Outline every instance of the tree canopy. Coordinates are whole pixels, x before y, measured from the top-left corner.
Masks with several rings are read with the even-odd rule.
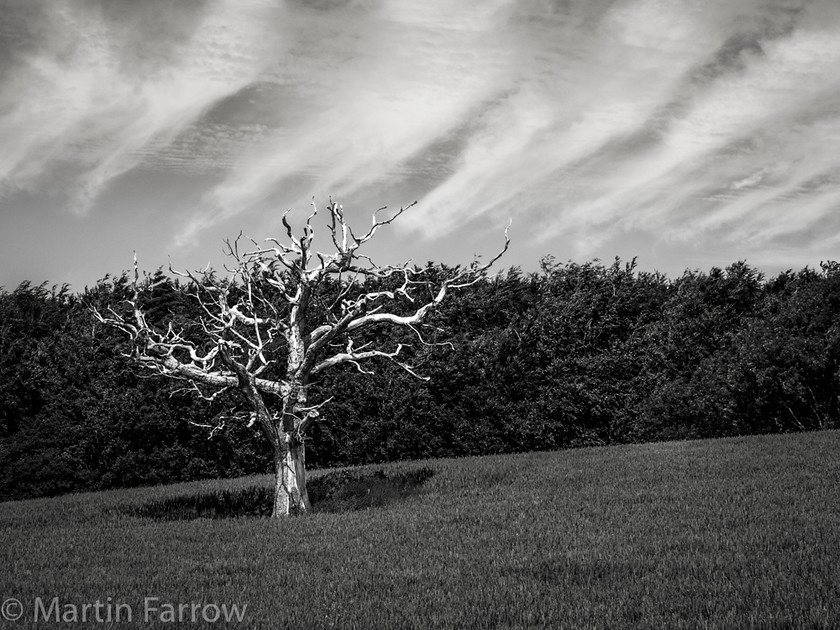
[[[322,372],[310,383],[311,400],[324,402],[321,419],[311,426],[306,462],[315,467],[369,463],[400,459],[505,452],[656,440],[836,428],[840,419],[840,266],[834,263],[768,278],[743,262],[707,272],[689,271],[676,278],[637,270],[633,262],[560,263],[548,257],[534,274],[514,269],[463,288],[429,314],[427,341],[453,344],[433,347],[417,344],[404,358],[429,381],[421,381],[388,360],[372,374],[361,374],[351,361]],[[229,392],[201,405],[180,384],[148,376],[131,362],[128,339],[117,330],[91,322],[89,307],[121,309],[132,295],[133,274],[125,273],[75,295],[64,288],[25,284],[0,293],[0,495],[5,499],[268,471],[272,465],[272,451],[247,423],[229,423],[214,435],[196,425],[214,425],[235,407]],[[147,318],[157,326],[167,321],[195,319],[199,308],[185,279],[158,271],[140,293]],[[393,349],[416,338],[410,329],[374,327],[357,344],[375,341]],[[394,290],[396,278],[369,278],[366,291]],[[326,282],[312,299],[318,304],[333,303],[336,287]],[[434,271],[448,278],[454,269],[432,264]]]

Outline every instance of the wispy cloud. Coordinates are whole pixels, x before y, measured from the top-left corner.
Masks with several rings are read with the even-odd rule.
[[[374,199],[382,189],[398,190],[420,196],[420,206],[404,225],[432,238],[487,221],[500,223],[513,215],[523,238],[548,245],[563,237],[583,257],[637,232],[667,242],[728,242],[744,256],[837,246],[838,240],[817,226],[840,228],[840,8],[836,0],[536,0],[409,0],[243,0],[165,1],[93,0],[75,3],[0,1],[9,8],[0,39],[0,196],[23,190],[49,191],[80,214],[92,210],[116,181],[137,171],[204,175],[197,205],[178,209],[177,245],[197,241],[212,227],[253,216],[268,205],[304,206],[311,196]]]
[[[300,199],[285,199],[297,203],[315,192],[347,197],[364,188],[404,175],[402,167],[437,141],[454,133],[486,100],[492,98],[511,71],[505,49],[487,39],[498,7],[489,2],[460,7],[441,2],[366,7],[350,4],[325,13],[305,10],[286,13],[284,30],[293,42],[286,58],[262,79],[282,94],[280,119],[275,129],[260,142],[244,148],[222,182],[207,193],[206,199],[216,210],[210,214],[198,212],[182,235],[184,239],[210,224],[253,207],[302,179],[304,184]]]
[[[713,24],[679,3],[634,2],[606,14],[576,54],[563,53],[550,60],[557,65],[554,87],[525,81],[516,100],[473,139],[461,167],[425,200],[449,223],[464,219],[456,210],[460,201],[476,215],[512,208],[543,208],[542,238],[570,230],[581,234],[582,252],[640,225],[666,236],[693,238],[707,229],[735,222],[730,238],[773,233],[774,208],[787,187],[794,187],[836,165],[839,81],[837,21],[826,23],[815,2],[809,5],[815,13],[802,17],[789,7],[768,14],[769,3],[732,3],[745,12],[734,16],[722,6],[712,7]],[[535,110],[543,128],[530,139],[517,124]],[[525,144],[508,156],[509,131]],[[778,172],[761,187],[756,173],[764,169]],[[796,177],[779,177],[778,170],[795,163]],[[733,182],[742,184],[735,207]],[[814,206],[830,213],[832,208],[817,202]],[[571,89],[563,77],[575,77]],[[471,159],[470,148],[484,159]],[[436,220],[429,229],[441,226]]]
[[[262,24],[267,10],[265,3],[249,2],[204,4],[197,2],[171,3],[158,2],[136,3],[121,1],[40,5],[43,12],[35,16],[15,11],[15,2],[8,14],[39,35],[37,45],[15,50],[14,64],[7,65],[0,97],[0,139],[5,149],[0,159],[0,181],[5,190],[36,188],[51,180],[71,193],[66,200],[72,210],[83,214],[113,179],[147,162],[153,161],[219,99],[248,85],[261,72],[264,55],[274,58],[276,46]]]

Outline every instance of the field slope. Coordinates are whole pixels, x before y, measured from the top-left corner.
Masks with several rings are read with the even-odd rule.
[[[21,601],[22,619],[1,627],[228,627],[226,621],[208,622],[225,605],[247,606],[239,627],[272,629],[287,628],[839,628],[840,624],[840,432],[655,444],[397,464],[386,470],[407,471],[426,466],[435,472],[418,495],[379,508],[341,513],[324,513],[278,522],[253,518],[160,521],[126,514],[127,510],[167,497],[209,494],[224,488],[232,493],[269,482],[263,478],[199,483],[0,504],[3,538],[0,595]],[[56,597],[60,615],[77,613],[79,621],[64,623],[38,618],[38,600],[47,609]],[[82,605],[98,602],[100,618],[121,612],[121,623],[98,623],[93,607],[82,622]],[[180,608],[182,624],[166,623],[167,603]]]

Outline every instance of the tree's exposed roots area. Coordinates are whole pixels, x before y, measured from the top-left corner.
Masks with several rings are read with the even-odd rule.
[[[313,513],[326,512],[336,513],[380,507],[397,502],[420,492],[424,484],[433,474],[433,469],[424,467],[408,472],[388,473],[383,470],[367,471],[346,470],[329,473],[309,480],[307,486]],[[125,506],[120,512],[134,516],[166,521],[205,518],[270,517],[272,511],[272,487],[252,486],[247,488],[165,498],[148,502],[138,506]]]

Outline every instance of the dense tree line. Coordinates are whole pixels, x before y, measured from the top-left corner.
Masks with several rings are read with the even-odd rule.
[[[329,399],[308,443],[308,463],[316,467],[366,463],[411,458],[493,453],[658,440],[820,429],[837,426],[840,415],[840,265],[832,263],[767,279],[743,262],[706,272],[688,271],[676,279],[637,270],[634,263],[561,263],[546,257],[538,272],[527,274],[516,269],[460,291],[434,313],[426,341],[435,345],[418,344],[413,331],[372,330],[386,343],[414,342],[413,364],[431,380],[424,383],[384,360],[373,375],[361,373],[351,365],[326,374],[311,387],[313,400]],[[180,383],[143,374],[127,355],[127,342],[116,330],[94,323],[90,307],[119,309],[131,289],[126,275],[107,278],[85,292],[25,283],[11,291],[0,291],[0,500],[269,471],[270,446],[245,422],[231,420],[212,434],[200,425],[214,424],[235,412],[233,398],[220,397],[211,404],[197,399]],[[175,318],[188,327],[197,306],[177,282],[158,272],[154,289],[145,297],[148,317]]]

